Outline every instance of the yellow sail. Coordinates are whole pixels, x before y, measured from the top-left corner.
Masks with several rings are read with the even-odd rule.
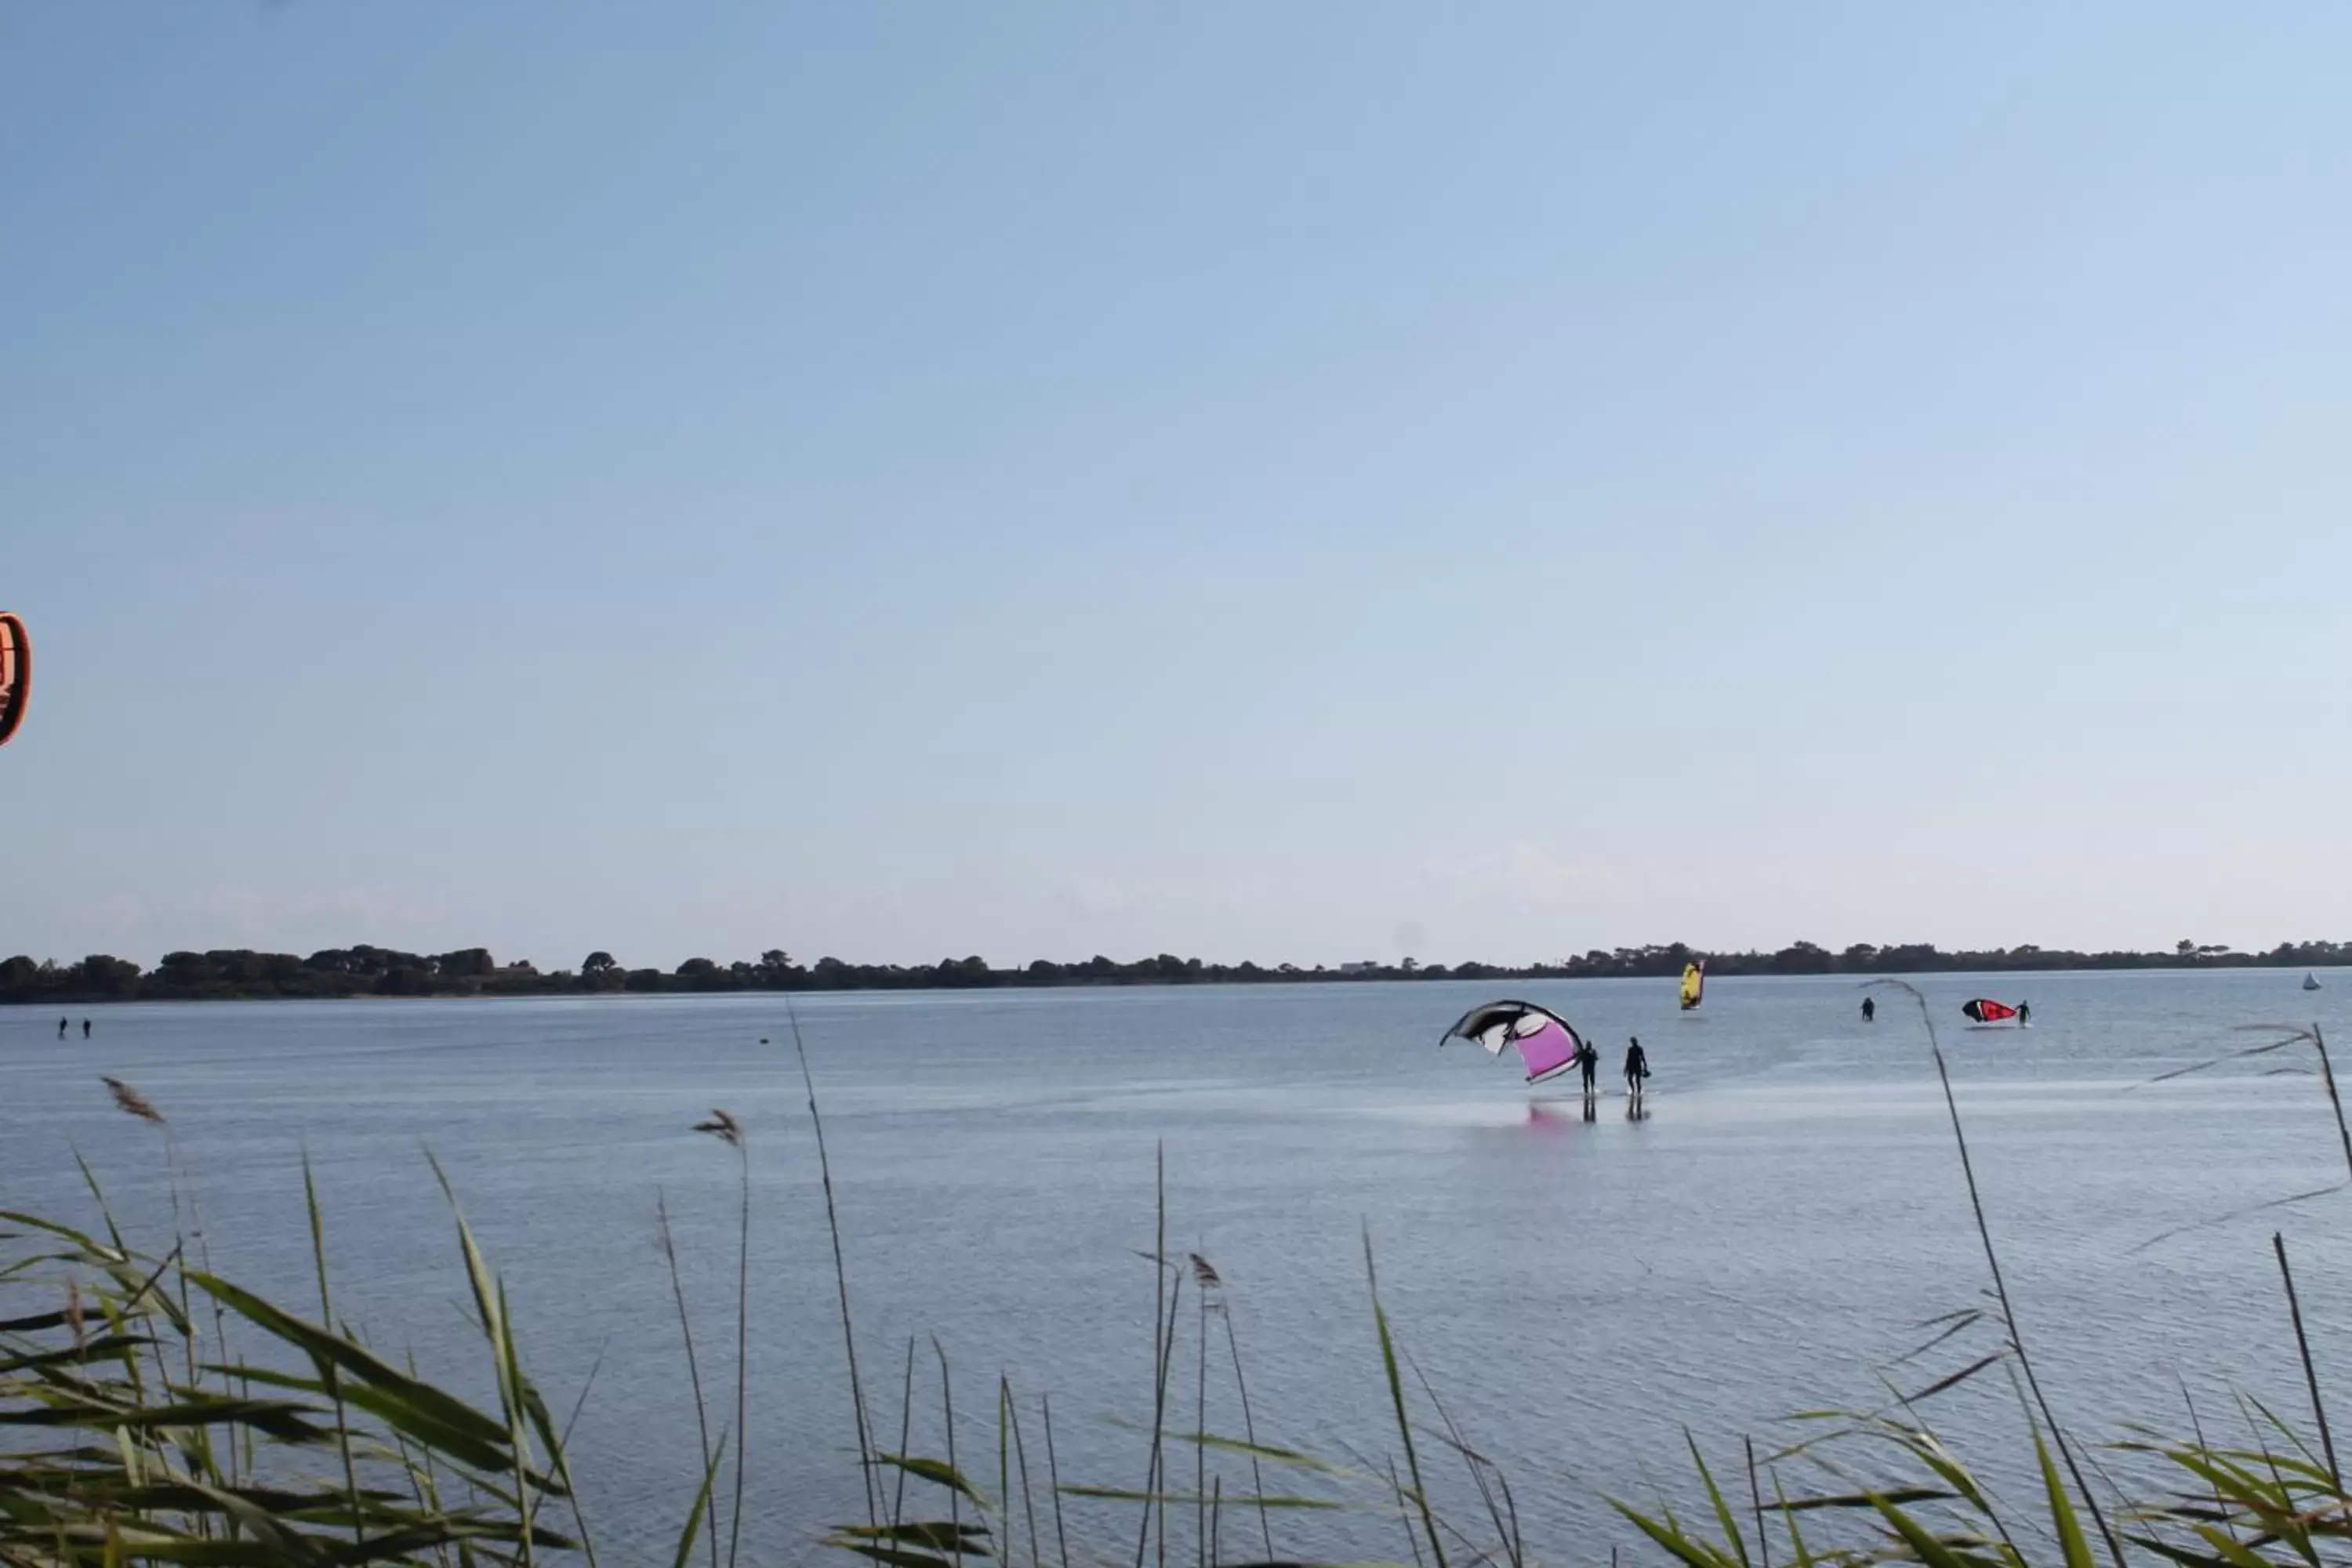
[[[1687,963],[1682,976],[1680,987],[1680,1006],[1686,1011],[1699,1006],[1703,998],[1705,967],[1704,961],[1695,961]]]

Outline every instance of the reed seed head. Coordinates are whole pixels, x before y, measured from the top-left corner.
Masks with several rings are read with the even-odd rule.
[[[141,1120],[159,1124],[166,1123],[167,1119],[156,1107],[133,1088],[119,1079],[102,1075],[102,1082],[108,1087],[118,1109]]]
[[[743,1145],[745,1134],[740,1123],[729,1111],[715,1107],[710,1113],[710,1119],[695,1124],[693,1131],[715,1136],[732,1148]]]

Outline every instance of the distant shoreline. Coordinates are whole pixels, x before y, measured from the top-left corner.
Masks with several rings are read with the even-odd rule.
[[[501,965],[482,947],[424,955],[362,944],[301,956],[242,950],[173,952],[150,970],[103,953],[65,965],[19,955],[0,962],[0,1005],[30,1006],[160,1000],[324,1000],[368,997],[533,996],[1016,989],[1185,984],[1288,984],[1450,980],[1671,979],[1692,960],[1704,960],[1710,977],[1828,974],[1870,977],[1943,973],[2249,969],[2307,970],[2352,964],[2352,943],[2312,942],[2247,953],[2183,942],[2170,952],[2081,952],[2034,947],[1946,952],[1929,944],[1855,945],[1836,952],[1802,942],[1776,952],[1706,952],[1680,944],[1599,951],[1549,964],[1368,963],[1327,966],[1213,964],[1168,954],[1122,963],[1101,956],[1071,964],[1041,960],[1019,968],[995,969],[976,956],[929,965],[852,964],[826,956],[805,967],[776,949],[753,963],[691,959],[672,970],[625,967],[605,952],[592,952],[578,970],[541,971],[526,962]]]

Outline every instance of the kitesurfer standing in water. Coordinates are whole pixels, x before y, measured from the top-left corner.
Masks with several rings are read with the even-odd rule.
[[[1576,1058],[1580,1075],[1583,1096],[1588,1101],[1593,1099],[1596,1093],[1595,1082],[1599,1055],[1596,1047],[1589,1041],[1580,1041]]]
[[[1865,1024],[1874,1021],[1874,999],[1867,996],[1863,1001],[1861,1006],[1861,1016]]]
[[[2017,1012],[2017,1019],[2021,1027],[2030,1025],[2031,1016],[2030,1003],[2021,1001]]]
[[[1643,1096],[1643,1082],[1649,1075],[1646,1055],[1636,1036],[1631,1038],[1624,1060],[1624,1072],[1627,1081],[1629,1097],[1637,1100]]]

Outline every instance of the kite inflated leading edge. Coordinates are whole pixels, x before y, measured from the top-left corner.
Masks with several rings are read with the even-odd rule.
[[[5,744],[16,732],[21,723],[29,698],[31,672],[31,653],[28,637],[22,620],[13,614],[0,611],[0,744]]]

